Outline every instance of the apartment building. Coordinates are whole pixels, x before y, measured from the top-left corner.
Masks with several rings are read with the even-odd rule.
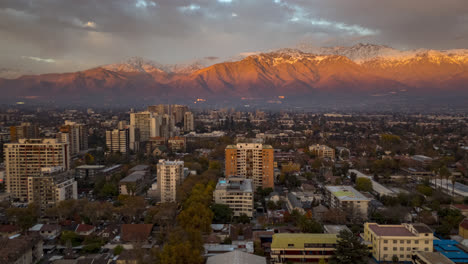
[[[159,162],[157,165],[157,188],[160,195],[161,202],[176,202],[176,191],[177,187],[181,184],[185,176],[184,173],[184,161],[177,161],[159,160]]]
[[[41,169],[45,167],[54,167],[61,166],[65,171],[70,169],[70,155],[68,147],[68,143],[62,143],[57,139],[19,139],[19,142],[4,144],[6,186],[7,192],[11,194],[14,198],[18,198],[23,202],[28,202],[28,177],[41,175]]]
[[[184,131],[188,132],[193,131],[194,131],[194,117],[193,113],[189,112],[185,112],[184,115]]]
[[[397,256],[400,262],[411,262],[413,253],[418,251],[425,252],[433,252],[433,232],[429,227],[424,224],[417,223],[413,224],[409,224],[405,223],[400,225],[380,225],[376,223],[364,223],[364,240],[371,244],[371,251],[372,255],[377,262],[387,262],[392,261],[393,256]]]
[[[57,136],[61,142],[66,143],[68,142],[70,151],[70,155],[75,155],[80,152],[88,149],[88,131],[85,125],[70,121],[66,120],[64,125],[60,128],[60,132]]]
[[[49,168],[42,168],[40,176],[31,176],[27,178],[28,198],[28,203],[36,203],[42,208],[49,208],[54,206],[60,201],[78,198],[77,183],[71,171],[64,171],[62,167],[51,167]]]
[[[136,195],[140,194],[143,190],[144,189],[146,180],[145,181],[146,172],[144,171],[134,171],[124,178],[119,181],[119,194],[124,195]]]
[[[316,144],[309,147],[309,151],[317,157],[320,158],[327,158],[334,159],[335,157],[335,150],[325,145]]]
[[[325,201],[329,207],[334,208],[338,208],[348,212],[352,212],[354,216],[355,215],[363,219],[367,219],[368,211],[368,206],[371,199],[368,198],[350,186],[326,186],[326,196]]]
[[[254,200],[252,184],[252,180],[239,177],[232,176],[226,179],[223,178],[218,181],[216,188],[213,194],[215,203],[228,205],[232,210],[235,216],[239,216],[243,214],[247,215],[249,217],[253,217],[254,205]]]
[[[267,188],[274,188],[274,149],[269,145],[265,145],[257,143],[239,143],[236,145],[230,145],[225,148],[225,174],[228,179],[231,176],[240,176],[253,181],[253,187],[255,191],[258,187]]]
[[[27,122],[25,122],[18,126],[11,126],[10,129],[10,141],[13,142],[18,142],[19,139],[25,139],[38,138],[39,136],[39,130],[38,126]]]
[[[119,152],[123,154],[127,154],[129,150],[130,136],[129,130],[127,129],[117,129],[110,131],[106,131],[106,145],[108,149],[108,151],[112,153],[116,153]]]
[[[338,239],[336,234],[326,234],[292,233],[279,233],[273,235],[271,246],[271,263],[275,264],[292,263],[317,263],[323,259],[326,263],[332,257],[337,245],[337,241]]]

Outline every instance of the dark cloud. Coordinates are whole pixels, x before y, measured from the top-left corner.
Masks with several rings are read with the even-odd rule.
[[[371,42],[405,49],[420,48],[446,49],[467,47],[468,5],[465,0],[394,0],[390,1],[358,0],[349,1],[335,0],[165,0],[54,0],[2,0],[0,4],[0,47],[2,51],[0,67],[20,69],[36,72],[61,71],[71,71],[114,62],[133,56],[139,56],[165,63],[179,63],[209,56],[218,57],[229,57],[241,53],[292,46],[299,42],[309,41],[315,45],[351,45],[357,42]]]

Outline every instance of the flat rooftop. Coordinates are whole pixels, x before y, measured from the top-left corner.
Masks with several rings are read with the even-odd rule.
[[[223,178],[219,179],[217,184],[216,186],[216,190],[224,189],[228,191],[234,191],[236,190],[244,192],[253,192],[252,184],[252,180],[251,179],[247,179],[236,177],[231,177],[227,179]]]
[[[326,186],[327,190],[340,200],[345,201],[370,201],[370,199],[366,197],[362,194],[350,186]]]
[[[408,236],[412,237],[416,236],[411,232],[406,228],[406,227],[398,225],[387,225],[369,224],[369,228],[377,235],[382,236],[404,236],[408,237]]]
[[[144,178],[146,174],[144,171],[134,171],[134,172],[124,178],[120,180],[120,183],[130,183],[135,182]]]
[[[274,234],[271,246],[271,248],[282,248],[299,249],[303,249],[305,244],[336,244],[338,239],[336,234],[319,234],[297,233],[280,233],[278,234]]]

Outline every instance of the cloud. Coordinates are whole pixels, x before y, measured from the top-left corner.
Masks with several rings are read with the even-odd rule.
[[[50,63],[54,63],[57,62],[53,59],[47,58],[43,58],[31,56],[22,56],[23,59],[27,59],[39,62]]]
[[[1,0],[0,5],[0,68],[24,68],[33,72],[56,71],[70,71],[120,61],[133,56],[140,56],[163,63],[179,63],[209,56],[224,58],[248,51],[261,51],[294,46],[299,42],[307,40],[317,46],[352,45],[359,41],[383,44],[402,49],[422,48],[439,49],[466,48],[468,44],[467,32],[468,24],[468,6],[465,0],[394,0],[390,1],[358,0],[349,1],[335,0],[118,0],[64,0],[58,1],[36,0]],[[26,64],[21,57],[25,54],[38,54],[44,58],[53,58],[61,63]]]

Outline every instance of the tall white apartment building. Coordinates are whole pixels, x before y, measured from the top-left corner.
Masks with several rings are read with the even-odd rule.
[[[106,131],[106,145],[110,153],[111,152],[119,152],[123,154],[127,154],[129,149],[129,140],[130,134],[128,129],[124,129],[120,130],[116,129],[111,131]]]
[[[4,145],[6,186],[8,193],[24,202],[28,202],[28,177],[40,175],[41,173],[41,169],[45,167],[53,167],[60,166],[65,170],[70,170],[70,152],[68,147],[68,143],[63,143],[56,139],[19,139],[18,143],[8,143]]]
[[[228,205],[232,210],[235,216],[241,216],[239,215],[244,214],[249,217],[253,217],[254,205],[254,201],[252,181],[251,179],[245,179],[242,177],[237,177],[229,177],[229,179],[219,179],[215,190],[213,194],[215,203],[220,204]]]
[[[157,188],[160,194],[160,198],[162,203],[169,202],[176,202],[176,191],[177,187],[181,184],[184,178],[184,161],[175,161],[159,160],[159,162],[157,165]]]
[[[147,142],[152,137],[162,137],[167,138],[175,136],[179,134],[175,127],[174,120],[170,115],[166,114],[159,114],[148,111],[143,112],[133,113],[130,114],[130,127],[129,125],[130,132],[129,136],[130,140],[130,149],[137,150],[140,142]]]
[[[184,131],[188,132],[193,131],[194,131],[194,116],[192,112],[185,112],[184,117]]]

